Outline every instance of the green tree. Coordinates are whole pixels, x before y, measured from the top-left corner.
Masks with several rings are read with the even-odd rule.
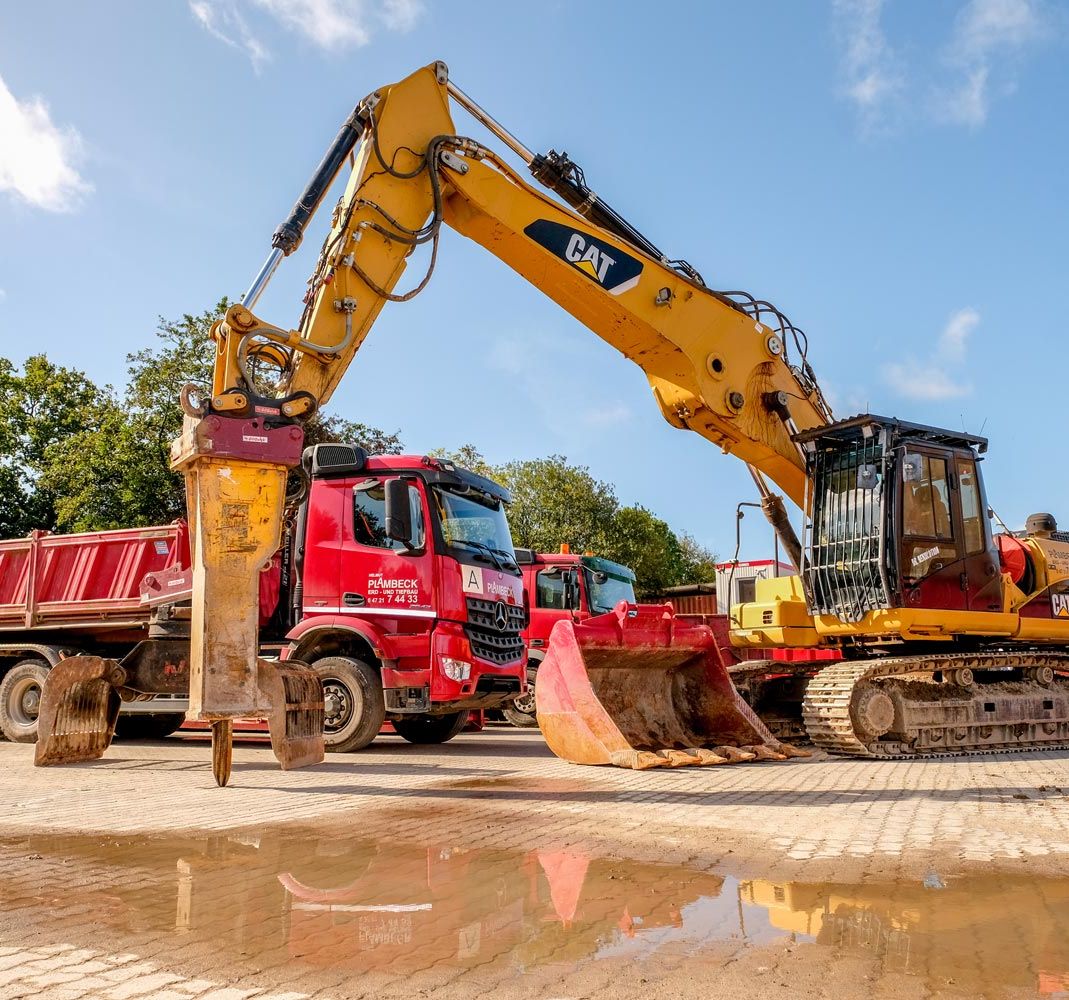
[[[170,445],[181,429],[183,416],[179,403],[180,390],[189,383],[208,393],[216,349],[208,334],[212,324],[224,314],[230,303],[224,298],[213,308],[175,320],[160,319],[155,344],[128,356],[129,383],[121,401],[110,399],[99,409],[95,422],[58,438],[48,447],[43,478],[55,496],[56,523],[67,530],[92,530],[163,523],[185,514],[184,480],[169,468]],[[401,449],[400,435],[322,412],[306,423],[306,444],[337,440],[359,444],[374,453],[398,453]]]
[[[21,537],[33,528],[52,529],[57,525],[57,494],[47,478],[48,455],[56,444],[97,425],[110,403],[110,390],[98,388],[83,372],[53,364],[43,354],[28,358],[20,372],[9,360],[0,358],[0,537]]]
[[[715,582],[717,557],[715,553],[702,545],[686,532],[681,532],[677,536],[681,552],[683,567],[680,583],[710,583]]]
[[[615,516],[619,506],[613,485],[593,478],[587,467],[570,464],[564,456],[552,455],[545,458],[511,462],[498,469],[496,479],[512,491],[513,502],[508,516],[515,544],[541,551],[556,551],[564,541],[576,551],[592,550],[605,553],[611,543]]]
[[[305,426],[305,446],[328,442],[339,442],[358,445],[372,455],[400,454],[404,450],[400,432],[388,433],[379,428],[366,424],[349,420],[340,416],[317,413]]]
[[[684,559],[679,540],[667,523],[640,505],[620,508],[613,521],[612,532],[603,554],[612,559],[630,566],[636,573],[636,589],[640,597],[656,594],[683,581],[684,571]]]
[[[456,465],[487,478],[499,481],[499,471],[493,467],[475,446],[469,443],[453,450],[443,449],[437,449],[431,452],[432,456],[452,462]]]

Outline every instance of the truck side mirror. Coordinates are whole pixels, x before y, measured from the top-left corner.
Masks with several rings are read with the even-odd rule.
[[[384,483],[385,501],[385,529],[387,537],[402,544],[407,548],[413,548],[413,523],[408,483],[402,478],[389,479]]]

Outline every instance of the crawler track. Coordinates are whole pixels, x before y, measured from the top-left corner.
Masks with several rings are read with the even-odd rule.
[[[1024,651],[1009,653],[971,653],[900,657],[877,660],[840,662],[823,668],[808,684],[803,703],[803,720],[814,745],[836,754],[859,757],[908,758],[1007,751],[1062,749],[1069,745],[1069,654]],[[965,668],[985,678],[967,686],[937,681],[936,676]],[[1009,670],[1031,672],[1048,668],[1056,675],[1049,685],[1034,680],[1000,679]],[[882,732],[877,732],[890,711],[893,707],[893,722]]]

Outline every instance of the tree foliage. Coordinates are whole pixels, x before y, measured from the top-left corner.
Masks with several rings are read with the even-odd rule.
[[[47,480],[51,453],[57,445],[98,425],[110,402],[110,390],[98,388],[81,372],[53,364],[43,354],[28,358],[20,373],[8,359],[0,358],[0,537],[23,536],[34,528],[51,529],[56,528],[58,495]]]
[[[224,314],[229,304],[224,298],[213,308],[175,320],[160,319],[154,344],[127,356],[128,382],[122,396],[96,386],[82,373],[56,367],[42,357],[29,359],[21,376],[6,359],[0,359],[0,525],[1,535],[20,535],[34,527],[80,531],[165,523],[185,514],[184,480],[169,468],[170,445],[182,428],[179,392],[187,383],[209,392],[215,351],[209,333],[212,324]],[[374,453],[398,453],[402,446],[398,434],[329,414],[317,414],[306,424],[306,444],[340,440],[359,444]]]
[[[636,571],[639,596],[653,595],[678,584],[714,581],[715,577],[715,556],[686,533],[676,534],[667,523],[641,505],[621,506],[612,485],[594,478],[586,467],[571,464],[564,456],[554,455],[540,459],[511,462],[495,468],[471,443],[454,450],[439,449],[434,454],[508,486],[513,498],[508,517],[515,545],[540,551],[557,551],[562,543],[568,543],[574,552],[591,551],[629,566]]]
[[[586,467],[569,464],[564,456],[552,455],[545,458],[511,462],[497,469],[496,478],[512,492],[509,520],[515,544],[540,551],[555,551],[563,541],[577,551],[591,550],[605,552],[611,543],[614,518],[619,505],[613,485],[593,478]]]

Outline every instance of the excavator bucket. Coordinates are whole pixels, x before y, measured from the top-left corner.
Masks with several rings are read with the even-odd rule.
[[[315,671],[300,661],[274,661],[259,660],[258,667],[260,692],[269,708],[268,722],[272,748],[283,770],[294,769],[321,762],[325,755],[323,730],[324,716],[324,698],[321,680]]]
[[[553,627],[547,656],[538,668],[536,688],[537,721],[549,746],[558,757],[578,764],[611,764],[634,769],[743,762],[747,760],[780,760],[804,754],[778,742],[735,691],[717,648],[714,634],[706,627],[677,620],[670,605],[630,605],[622,602],[613,612],[576,623],[565,619]]]
[[[63,660],[48,673],[43,685],[38,720],[38,739],[35,750],[35,765],[40,766],[89,761],[101,758],[113,739],[121,700],[117,688],[125,678],[120,665],[114,660],[93,656],[75,656]]]

